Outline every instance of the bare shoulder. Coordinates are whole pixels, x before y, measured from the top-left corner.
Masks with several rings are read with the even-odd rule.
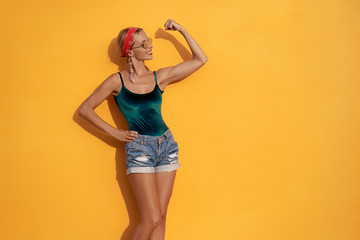
[[[113,91],[112,94],[116,96],[119,94],[122,87],[122,81],[121,83],[120,73],[123,77],[124,75],[124,71],[122,72],[117,72],[110,75],[106,80],[110,81],[113,87]]]
[[[161,68],[157,70],[155,70],[158,84],[160,87],[160,85],[164,88],[166,85],[164,80],[165,80],[171,67],[163,67],[165,68]]]
[[[155,70],[157,78],[158,83],[160,83],[162,78],[167,74],[165,73],[169,70],[166,68],[161,68],[157,70]]]
[[[157,81],[159,86],[162,91],[164,91],[167,86],[172,83],[175,82],[176,78],[176,75],[174,78],[174,72],[177,73],[173,70],[177,67],[175,66],[170,66],[168,67],[164,67],[157,70],[156,71]]]
[[[102,82],[90,95],[85,101],[84,100],[83,106],[87,106],[93,109],[94,109],[102,103],[108,96],[117,92],[120,87],[121,89],[121,83],[120,78],[118,73],[114,73],[112,74],[111,74],[104,80]]]

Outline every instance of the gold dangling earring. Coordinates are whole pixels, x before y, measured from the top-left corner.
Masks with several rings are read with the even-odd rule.
[[[130,56],[128,59],[129,66],[130,76],[130,81],[134,83],[135,83],[135,81],[133,77],[133,73],[134,71],[132,62]]]

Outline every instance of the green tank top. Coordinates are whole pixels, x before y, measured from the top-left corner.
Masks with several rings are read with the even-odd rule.
[[[129,130],[137,131],[139,135],[140,134],[154,136],[161,136],[168,128],[163,119],[161,114],[162,94],[165,91],[161,91],[158,85],[155,71],[153,71],[155,79],[155,86],[152,92],[141,94],[134,93],[127,89],[124,85],[122,77],[119,71],[120,76],[122,84],[122,87],[119,94],[117,96],[113,95],[117,105],[123,114],[127,121],[129,125]]]

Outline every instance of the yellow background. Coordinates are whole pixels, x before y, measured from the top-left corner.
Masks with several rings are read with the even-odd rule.
[[[169,17],[184,27],[203,49],[209,60],[202,68],[184,80],[166,87],[163,96],[163,116],[179,144],[179,168],[168,212],[166,239],[316,240],[354,240],[360,238],[360,98],[359,94],[360,64],[360,2],[355,0],[289,0],[159,1],[3,1],[1,9],[1,99],[0,232],[0,239],[73,240],[127,239],[139,219],[134,197],[125,173],[123,142],[118,142],[80,118],[77,112],[80,105],[104,79],[113,73],[125,69],[125,58],[119,58],[115,39],[121,29],[130,26],[142,27],[153,40],[153,60],[145,62],[151,70],[174,65],[191,58],[189,47],[180,32],[165,31],[163,26]],[[124,130],[129,127],[111,96],[95,110],[107,122]]]

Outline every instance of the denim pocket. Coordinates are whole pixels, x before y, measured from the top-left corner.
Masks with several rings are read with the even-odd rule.
[[[134,140],[132,141],[127,143],[126,145],[126,149],[132,151],[140,151],[142,146],[141,142],[135,141]]]

